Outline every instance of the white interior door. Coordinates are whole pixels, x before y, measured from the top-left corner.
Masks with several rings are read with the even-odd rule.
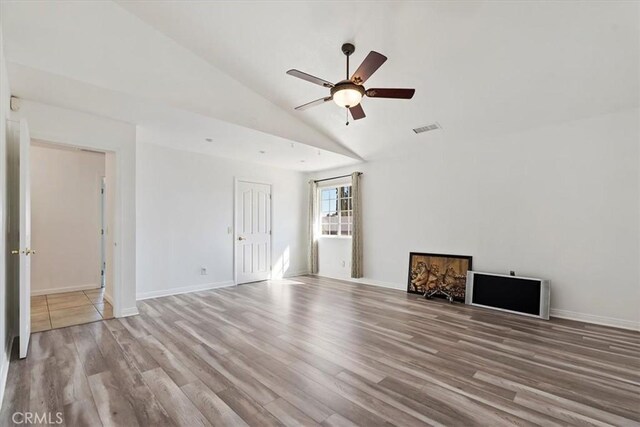
[[[267,184],[239,181],[236,186],[235,205],[235,257],[236,283],[239,284],[269,279],[271,271],[271,186]]]
[[[33,253],[31,246],[31,208],[30,177],[30,138],[28,126],[26,120],[22,119],[17,127],[15,122],[9,123],[12,130],[7,147],[9,174],[8,186],[9,198],[9,242],[13,259],[9,267],[12,288],[17,291],[19,354],[20,358],[26,357],[29,343],[31,327],[30,314],[30,290],[31,257]]]
[[[31,248],[31,202],[30,179],[30,138],[28,126],[26,120],[22,119],[20,122],[20,130],[19,187],[20,210],[19,212],[20,230],[19,237],[20,243],[19,280],[19,293],[20,315],[19,326],[20,358],[26,358],[31,331],[30,308],[31,282],[31,255],[33,252]]]

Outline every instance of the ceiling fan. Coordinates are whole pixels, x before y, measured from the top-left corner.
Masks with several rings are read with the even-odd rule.
[[[332,100],[339,106],[348,109],[355,121],[365,117],[364,111],[360,103],[363,97],[380,98],[411,99],[415,93],[415,89],[386,88],[377,88],[365,89],[364,83],[388,58],[376,51],[371,51],[353,75],[349,79],[349,56],[355,52],[355,46],[350,43],[344,43],[341,50],[346,56],[346,79],[335,84],[295,69],[287,70],[287,74],[330,89],[330,95],[302,105],[295,108],[295,110],[305,110],[309,108]],[[349,124],[347,115],[347,125]]]

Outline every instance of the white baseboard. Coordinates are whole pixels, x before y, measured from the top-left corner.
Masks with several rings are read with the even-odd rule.
[[[580,321],[587,323],[626,329],[640,331],[640,324],[635,322],[623,319],[593,315],[565,310],[550,308],[550,316],[564,319]],[[318,275],[318,277],[323,277],[336,280],[342,280],[357,283],[373,285],[391,289],[406,290],[406,285],[387,282],[383,282],[364,278],[358,279],[339,277],[334,277]]]
[[[632,330],[636,331],[640,331],[640,323],[635,322],[628,320],[588,314],[558,309],[551,308],[550,313],[551,317],[555,317],[564,319],[580,321],[582,322],[600,325],[620,328]]]
[[[51,289],[39,290],[31,290],[31,296],[36,296],[53,294],[70,292],[86,290],[91,290],[100,288],[100,285],[92,284],[85,284],[87,285],[72,286],[68,287]]]
[[[226,287],[235,286],[235,281],[223,281],[225,282],[220,282],[204,284],[182,287],[173,288],[169,289],[138,293],[135,298],[138,300],[142,300],[147,299],[167,296],[200,291],[213,289]]]
[[[317,276],[335,280],[341,280],[356,283],[367,285],[371,285],[381,287],[392,289],[401,290],[406,290],[406,284],[400,284],[389,282],[379,281],[371,279],[366,278],[362,278],[356,279],[348,277],[349,278],[341,277],[335,277],[323,275],[318,274]]]
[[[122,309],[119,317],[127,317],[137,315],[139,314],[137,307],[130,307],[128,308]]]
[[[237,284],[233,281],[222,281],[224,282],[219,282],[195,285],[191,286],[171,288],[169,289],[138,293],[136,296],[136,300],[142,300],[161,297],[181,294],[227,287],[235,286]],[[285,274],[284,277],[288,278],[308,274],[308,271],[299,271]]]
[[[298,276],[301,276],[309,274],[309,271],[307,270],[301,270],[303,271],[289,272],[285,273],[283,276],[283,278],[290,278]]]
[[[111,296],[112,295],[107,294],[105,290],[105,293],[103,295],[103,299],[107,302],[113,306],[114,306],[113,299]]]
[[[2,357],[6,357],[6,361],[4,361],[0,367],[0,408],[2,405],[4,396],[7,382],[10,364],[12,350],[14,339],[13,337],[9,342],[8,348],[6,350],[7,354]]]

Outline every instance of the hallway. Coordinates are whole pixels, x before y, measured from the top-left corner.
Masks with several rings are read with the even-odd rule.
[[[91,290],[70,292],[36,296],[31,296],[31,329],[33,333],[59,328],[87,323],[105,319],[113,318],[113,310],[111,304],[104,299],[104,289],[95,289]]]

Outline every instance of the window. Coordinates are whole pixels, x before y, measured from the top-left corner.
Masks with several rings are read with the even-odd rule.
[[[322,188],[320,190],[320,222],[322,235],[343,236],[351,236],[352,232],[352,197],[350,184],[345,186]]]

